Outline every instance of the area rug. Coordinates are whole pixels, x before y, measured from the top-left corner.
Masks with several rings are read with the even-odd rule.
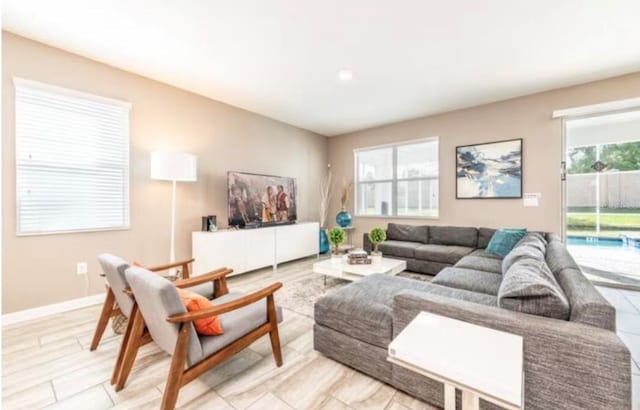
[[[281,290],[276,293],[276,302],[279,306],[310,318],[313,318],[314,310],[314,306],[317,300],[323,296],[333,292],[342,287],[347,285],[351,282],[327,276],[325,281],[323,275],[314,275],[310,278],[304,278],[296,281],[285,283]],[[398,276],[425,281],[430,281],[433,277],[426,275],[406,271],[398,274]]]

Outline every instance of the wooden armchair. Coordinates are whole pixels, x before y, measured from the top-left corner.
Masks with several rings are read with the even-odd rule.
[[[134,303],[130,295],[126,295],[123,290],[129,287],[124,277],[124,270],[129,267],[129,263],[119,257],[107,254],[97,256],[103,272],[101,276],[105,277],[108,283],[106,286],[106,298],[98,320],[90,348],[91,351],[96,350],[103,335],[110,318],[122,314],[129,320],[131,308]],[[195,259],[188,260],[147,268],[153,272],[161,272],[176,268],[180,268],[181,274],[183,279],[188,279],[190,274],[189,266]],[[203,296],[210,297],[213,293],[205,291]]]
[[[282,283],[275,283],[259,291],[246,295],[226,293],[226,273],[212,273],[211,277],[215,276],[221,296],[212,301],[213,307],[197,312],[187,313],[175,287],[201,278],[193,278],[173,283],[143,268],[133,267],[127,269],[125,274],[136,301],[135,309],[139,309],[150,334],[153,339],[163,350],[172,355],[172,359],[162,402],[162,409],[174,409],[180,388],[192,381],[200,375],[248,346],[260,337],[269,334],[274,356],[277,366],[283,365],[277,324],[282,320],[282,310],[275,305],[273,293],[282,287]],[[196,333],[193,320],[219,315],[225,334],[217,336],[201,336]],[[118,383],[124,385],[130,369],[129,359],[125,359]],[[130,338],[139,338],[144,326],[141,321],[136,321],[130,334]]]
[[[121,258],[108,254],[102,254],[97,257],[109,285],[105,302],[99,319],[90,350],[96,350],[110,317],[121,312],[128,320],[127,328],[123,337],[111,380],[111,384],[116,386],[116,391],[121,390],[125,382],[119,383],[119,378],[125,363],[129,366],[126,375],[130,371],[139,348],[153,340],[145,328],[144,322],[130,290],[124,272],[131,265]],[[193,262],[193,258],[189,260],[153,267],[148,271],[161,272],[177,267],[182,267],[182,279],[176,281],[180,287],[185,287],[210,299],[226,292],[226,274],[231,273],[230,269],[222,268],[207,275],[202,275],[195,278],[189,278],[189,264]],[[135,337],[131,337],[133,325],[142,329]]]

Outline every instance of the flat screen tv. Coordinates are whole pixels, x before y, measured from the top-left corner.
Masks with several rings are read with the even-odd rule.
[[[230,226],[237,226],[242,228],[295,223],[297,216],[296,189],[296,178],[246,173],[233,171],[229,171],[227,175],[228,189],[228,222]]]

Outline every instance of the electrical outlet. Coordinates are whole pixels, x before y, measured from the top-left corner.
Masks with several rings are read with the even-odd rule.
[[[78,262],[76,271],[77,275],[86,275],[88,271],[88,267],[87,262]]]

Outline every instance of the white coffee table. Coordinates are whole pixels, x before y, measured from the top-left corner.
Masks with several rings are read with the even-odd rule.
[[[338,261],[328,259],[314,263],[313,268],[313,273],[322,274],[328,276],[346,280],[353,281],[372,274],[379,274],[396,275],[406,269],[406,262],[402,260],[398,260],[389,258],[384,258],[379,262],[366,265],[353,265],[347,264],[346,257]]]
[[[523,408],[524,377],[523,372],[523,340],[521,336],[512,334],[425,312],[421,312],[388,346],[388,361],[443,383],[445,387],[445,410],[456,409],[455,388],[462,390],[462,410],[478,410],[480,397],[509,410],[518,410]]]

